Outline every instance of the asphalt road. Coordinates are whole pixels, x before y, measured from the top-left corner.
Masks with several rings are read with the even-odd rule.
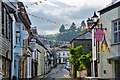
[[[41,78],[41,80],[69,80],[66,78],[70,78],[69,73],[69,71],[65,69],[65,64],[61,64],[57,65],[57,67],[53,68],[50,73],[46,74],[45,76]],[[40,77],[39,79],[40,80]]]

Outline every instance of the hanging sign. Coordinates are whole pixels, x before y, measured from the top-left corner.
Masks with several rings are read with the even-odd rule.
[[[27,31],[24,30],[22,34],[23,35],[23,39],[27,39],[29,35]]]
[[[103,30],[98,29],[94,34],[94,38],[95,37],[97,41],[102,41],[103,36],[104,38],[104,34]]]

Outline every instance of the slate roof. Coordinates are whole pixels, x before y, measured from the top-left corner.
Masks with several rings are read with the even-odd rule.
[[[71,41],[69,42],[72,43],[73,41],[73,40],[86,39],[91,39],[92,41],[92,32],[90,31],[87,32],[82,34],[78,36]]]
[[[91,32],[87,32],[87,33],[82,34],[75,38],[76,39],[92,39],[92,33]]]

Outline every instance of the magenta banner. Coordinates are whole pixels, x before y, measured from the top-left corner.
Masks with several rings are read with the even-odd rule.
[[[102,41],[103,36],[104,38],[104,34],[103,30],[98,29],[94,34],[94,38],[95,37],[97,41]]]

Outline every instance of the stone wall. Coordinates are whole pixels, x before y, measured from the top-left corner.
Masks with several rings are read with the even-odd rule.
[[[81,70],[83,71],[77,71],[77,77],[79,77],[83,78],[87,76],[87,71],[85,70]]]

